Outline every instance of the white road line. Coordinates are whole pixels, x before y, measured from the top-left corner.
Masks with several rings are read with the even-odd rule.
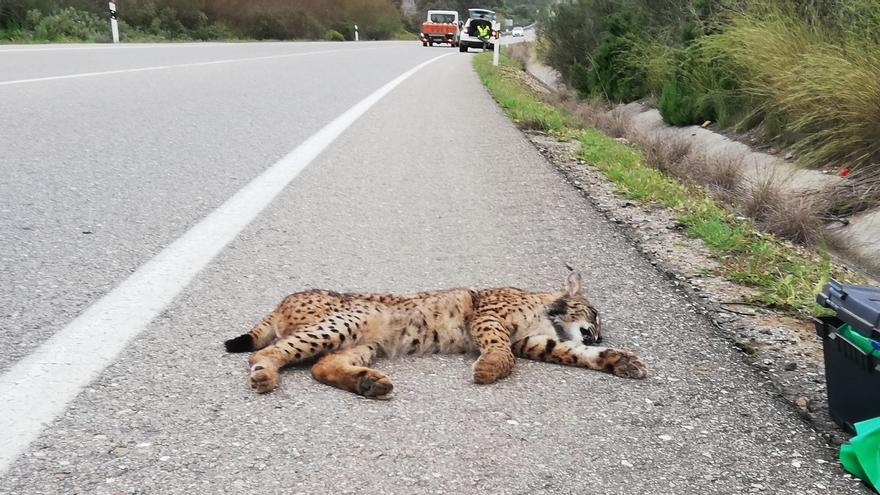
[[[293,53],[252,57],[215,60],[216,61],[197,62],[182,64],[155,66],[138,68],[74,74],[25,79],[6,81],[0,81],[0,86],[21,84],[37,82],[90,77],[117,74],[164,70],[176,68],[202,66],[224,64],[258,60],[262,60],[284,58],[309,55],[333,53],[338,52],[351,52],[370,49],[368,48],[360,48],[356,49],[341,49]]]
[[[260,175],[131,275],[112,291],[96,302],[32,353],[11,367],[0,379],[0,473],[4,473],[13,462],[92,380],[117,357],[131,339],[147,327],[154,317],[165,308],[214,257],[231,241],[313,160],[360,117],[381,99],[409,77],[446,54],[426,61],[395,78],[333,120]]]

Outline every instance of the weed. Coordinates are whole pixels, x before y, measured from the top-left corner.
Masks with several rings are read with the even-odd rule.
[[[685,159],[690,152],[691,148],[691,143],[683,138],[679,137],[668,138],[664,136],[660,136],[650,140],[643,148],[645,156],[646,164],[659,170],[664,173],[672,175],[682,179],[689,180],[693,177],[691,170],[692,161]]]
[[[822,204],[820,199],[810,195],[787,193],[782,196],[781,201],[772,205],[760,225],[765,229],[781,238],[805,245],[813,245],[823,240],[823,223],[821,219]]]
[[[625,137],[631,133],[632,129],[630,120],[621,108],[618,107],[599,115],[597,122],[597,127],[610,136],[616,138]]]
[[[761,222],[770,214],[771,208],[782,203],[784,199],[784,193],[781,185],[775,174],[763,174],[756,178],[749,181],[747,185],[742,188],[742,195],[740,202],[744,214],[758,222]]]

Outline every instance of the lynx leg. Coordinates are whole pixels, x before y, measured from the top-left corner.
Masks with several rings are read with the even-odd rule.
[[[581,367],[608,372],[621,377],[641,379],[646,377],[647,369],[638,356],[632,352],[610,348],[594,346],[588,346],[572,341],[563,341],[543,335],[532,335],[524,338],[513,344],[512,350],[518,356],[528,359],[540,361]]]
[[[509,334],[497,317],[490,315],[479,315],[471,322],[469,330],[471,336],[480,349],[480,356],[474,364],[473,371],[473,378],[476,383],[483,384],[488,384],[508,376],[513,369],[515,358],[511,351],[511,346]]]
[[[311,369],[312,376],[317,380],[325,384],[372,398],[385,396],[392,391],[393,385],[386,375],[376,370],[367,367],[378,351],[379,345],[375,343],[359,345],[322,356]]]
[[[277,386],[279,375],[278,370],[283,366],[312,358],[321,354],[354,344],[362,337],[361,322],[344,314],[340,314],[319,324],[299,330],[292,334],[278,339],[274,344],[252,354],[249,358],[251,387],[259,393],[269,392]]]

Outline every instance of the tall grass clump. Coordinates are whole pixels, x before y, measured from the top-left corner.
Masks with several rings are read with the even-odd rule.
[[[817,166],[833,164],[854,167],[867,166],[880,160],[880,79],[880,5],[862,0],[836,0],[834,9],[821,9],[813,4],[792,1],[762,2],[747,0],[744,9],[730,13],[722,20],[722,29],[701,41],[707,52],[724,57],[735,66],[742,95],[754,100],[753,117],[759,122],[772,115],[778,120],[774,124],[791,137],[791,144],[803,164]]]
[[[664,84],[660,97],[659,106],[661,115],[667,123],[678,126],[696,124],[701,124],[706,121],[717,122],[723,127],[733,126],[744,117],[742,96],[738,91],[739,81],[735,69],[723,54],[713,53],[698,41],[677,53],[675,69],[671,78]]]

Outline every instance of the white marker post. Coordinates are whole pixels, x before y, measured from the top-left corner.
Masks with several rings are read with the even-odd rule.
[[[112,37],[113,43],[119,43],[119,32],[118,27],[116,6],[115,2],[109,2],[110,18],[111,29],[112,33]]]
[[[354,31],[355,29],[354,35],[355,41],[359,41],[358,26],[356,25],[354,25]]]
[[[495,41],[493,48],[493,66],[499,66],[500,46],[500,32],[496,30]]]

